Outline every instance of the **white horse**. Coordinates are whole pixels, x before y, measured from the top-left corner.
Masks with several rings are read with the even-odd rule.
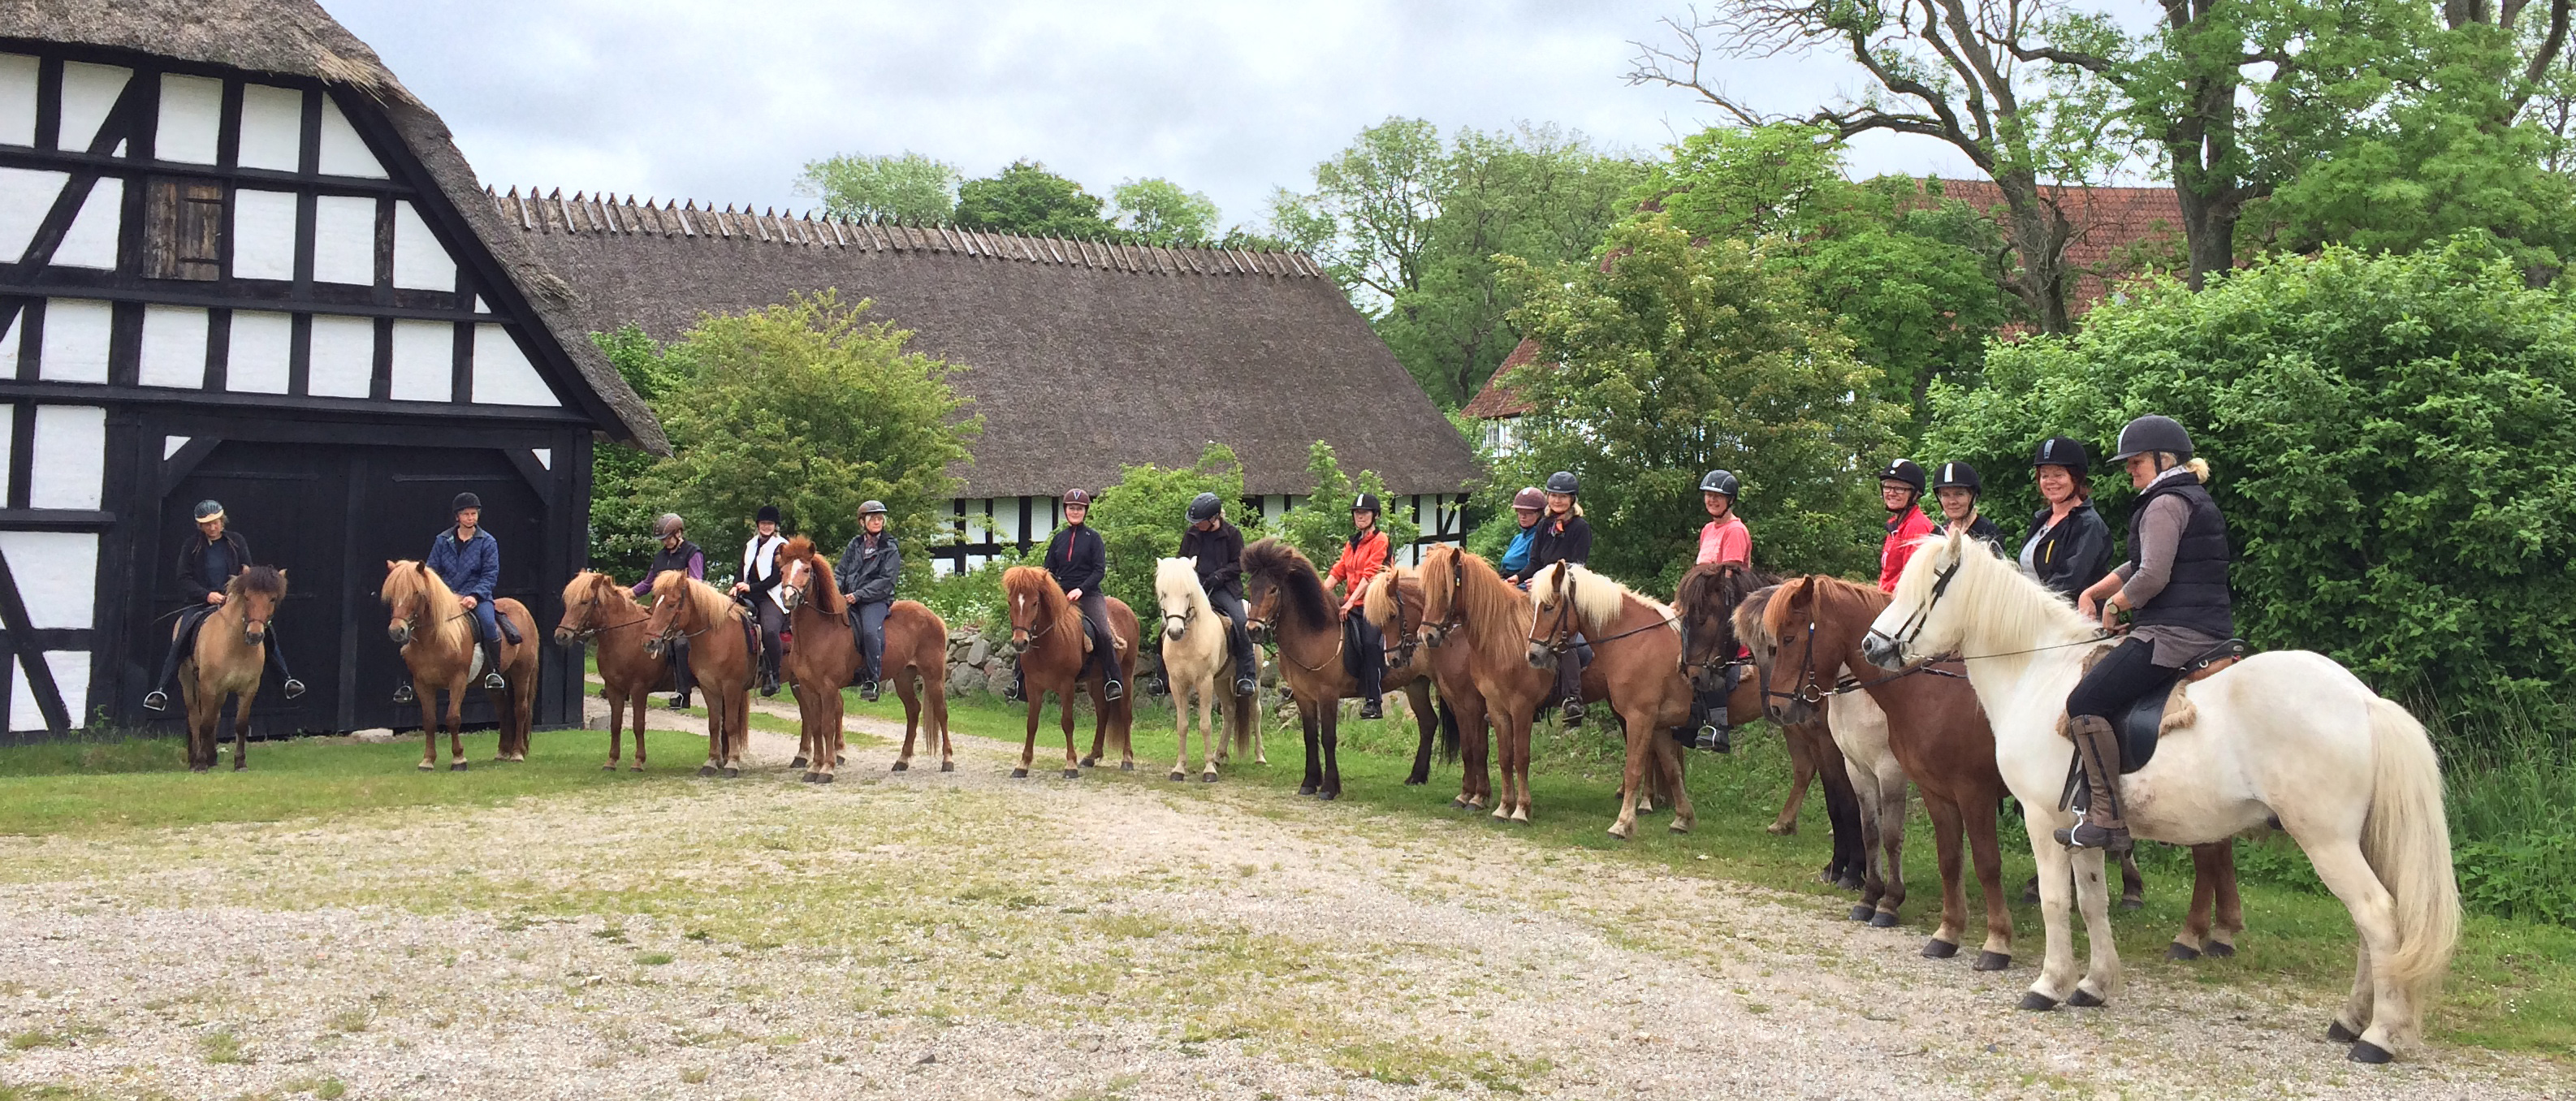
[[[2127,826],[2138,837],[2186,845],[2221,841],[2275,817],[2309,856],[2319,877],[2352,913],[2360,940],[2354,988],[2327,1032],[2358,1062],[2381,1063],[2420,1037],[2421,1018],[2447,967],[2461,923],[2437,756],[2420,723],[2330,659],[2310,651],[2258,653],[2190,687],[2197,721],[2165,734],[2150,764],[2120,781]],[[2108,918],[2103,852],[2066,849],[2052,835],[2073,817],[2056,809],[2074,749],[2056,730],[2068,695],[2080,677],[2095,625],[2012,565],[1954,534],[1922,541],[1865,647],[1872,661],[1891,668],[1930,654],[1962,653],[1979,700],[1993,721],[2000,772],[2023,806],[2037,864],[2047,944],[2044,968],[2020,1004],[2027,1009],[2101,1005],[2117,988],[2120,967]],[[2067,913],[2070,859],[2091,953],[2080,982],[2075,970]]]
[[[1855,691],[1832,697],[1826,709],[1828,730],[1843,756],[1858,805],[1865,867],[1888,892],[1874,903],[1867,901],[1855,904],[1850,918],[1884,928],[1900,924],[1895,912],[1903,897],[1900,851],[1907,817],[1908,781],[1890,745],[1887,714],[1866,691]]]
[[[1211,708],[1220,708],[1235,730],[1239,749],[1250,753],[1250,735],[1235,714],[1235,696],[1229,684],[1221,685],[1231,667],[1227,619],[1215,610],[1202,588],[1194,558],[1162,558],[1157,561],[1155,584],[1158,605],[1163,619],[1161,646],[1165,675],[1173,698],[1178,755],[1169,779],[1187,780],[1189,718],[1194,700],[1202,742],[1203,782],[1214,782],[1218,777],[1217,762],[1225,746],[1224,736],[1211,719]]]

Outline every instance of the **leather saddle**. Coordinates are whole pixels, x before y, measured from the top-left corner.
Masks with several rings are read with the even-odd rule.
[[[2151,761],[2163,733],[2191,725],[2198,716],[2185,691],[2189,684],[2206,678],[2246,657],[2251,647],[2242,639],[2228,639],[2186,662],[2166,683],[2143,694],[2112,722],[2121,746],[2121,774],[2136,773]],[[2110,651],[2107,647],[2088,656],[2085,666],[2088,673],[2093,664]],[[2060,734],[2067,736],[2066,718],[2060,718]],[[2080,761],[2070,784],[2080,783]]]

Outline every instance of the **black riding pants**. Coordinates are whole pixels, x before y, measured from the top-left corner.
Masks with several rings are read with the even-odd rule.
[[[1382,680],[1385,669],[1385,651],[1382,633],[1377,626],[1354,608],[1347,619],[1354,629],[1358,647],[1358,672],[1359,690],[1362,698],[1371,702],[1380,701],[1382,694]]]
[[[1580,645],[1586,640],[1578,633],[1568,640],[1567,649],[1559,655],[1556,668],[1557,678],[1557,692],[1559,700],[1579,699],[1581,694],[1581,678],[1585,663]]]
[[[881,666],[885,646],[884,625],[891,606],[891,599],[852,606],[848,613],[862,657],[862,665],[858,675],[863,682],[881,679]]]
[[[2154,645],[2145,639],[2127,638],[2092,667],[2072,690],[2067,701],[2067,714],[2074,717],[2095,716],[2109,722],[2146,694],[2171,684],[2179,670],[2157,665],[2152,660]]]
[[[1247,611],[1240,597],[1226,591],[1208,593],[1210,602],[1216,611],[1229,618],[1228,639],[1237,680],[1247,680],[1256,678],[1256,657],[1247,629]]]
[[[1077,603],[1082,612],[1086,628],[1092,641],[1092,651],[1088,659],[1097,662],[1106,682],[1124,684],[1107,610],[1105,593],[1095,589],[1085,592]]]
[[[781,636],[787,621],[787,615],[774,601],[765,597],[755,597],[753,603],[758,625],[764,667],[774,674],[779,671],[782,652]]]

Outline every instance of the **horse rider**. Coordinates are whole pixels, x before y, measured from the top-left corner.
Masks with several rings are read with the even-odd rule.
[[[1750,531],[1734,510],[1740,491],[1740,480],[1727,469],[1708,470],[1700,482],[1704,507],[1711,519],[1701,528],[1695,566],[1731,563],[1750,569]],[[1731,660],[1724,665],[1719,687],[1695,688],[1694,707],[1697,726],[1694,747],[1704,751],[1731,752],[1727,702],[1739,680],[1742,666]]]
[[[1222,502],[1217,494],[1202,492],[1191,501],[1186,514],[1189,524],[1181,538],[1178,556],[1193,559],[1200,583],[1213,609],[1227,618],[1229,646],[1236,672],[1235,691],[1239,696],[1257,693],[1256,658],[1247,630],[1247,615],[1241,588],[1243,536],[1223,515]]]
[[[2112,541],[2107,526],[2090,503],[2089,456],[2082,442],[2061,435],[2041,442],[2033,458],[2034,478],[2045,506],[2033,514],[2032,534],[2019,551],[2019,561],[2025,572],[2072,601],[2088,586],[2110,571]]]
[[[512,643],[521,642],[515,626],[498,617],[493,602],[501,562],[496,538],[479,526],[481,504],[476,493],[460,492],[450,504],[454,525],[436,536],[424,564],[446,584],[476,621],[476,638],[485,658],[484,688],[496,691],[505,689],[500,650],[504,631]],[[394,693],[397,705],[416,702],[415,690],[407,675]]]
[[[171,700],[166,690],[175,676],[180,660],[193,653],[193,645],[201,623],[228,600],[225,589],[231,578],[252,563],[246,540],[239,533],[228,531],[224,507],[215,500],[200,501],[193,510],[199,537],[184,540],[177,557],[180,588],[192,601],[180,611],[178,624],[154,688],[143,698],[143,706],[152,711],[166,710]],[[279,646],[274,622],[265,628],[266,656],[280,675],[285,698],[294,699],[305,691],[305,685],[289,674]]]
[[[1916,540],[1933,533],[1933,525],[1917,505],[1926,485],[1925,473],[1920,466],[1909,459],[1899,458],[1890,462],[1879,474],[1883,505],[1889,514],[1882,548],[1879,586],[1884,592],[1893,593],[1898,579],[1915,550]]]
[[[1363,701],[1359,717],[1365,719],[1382,718],[1382,679],[1385,668],[1385,651],[1382,634],[1359,610],[1369,581],[1389,563],[1389,538],[1376,527],[1381,505],[1375,494],[1361,493],[1355,498],[1351,513],[1354,530],[1328,574],[1327,591],[1337,585],[1348,589],[1340,608],[1340,617],[1357,637],[1359,690]]]
[[[735,597],[748,600],[757,622],[761,641],[760,662],[761,693],[772,697],[780,688],[779,674],[787,612],[777,583],[781,579],[776,557],[785,540],[779,534],[781,511],[774,505],[763,505],[756,514],[754,536],[746,543],[738,579],[730,591]]]
[[[1945,519],[1935,528],[1935,534],[1944,534],[1955,528],[1964,530],[1969,537],[1983,544],[2000,556],[2004,553],[2004,537],[1998,526],[1980,514],[1978,506],[1982,490],[1981,476],[1971,465],[1964,462],[1953,461],[1942,463],[1931,485]]]
[[[2139,493],[2129,512],[2129,560],[2082,592],[2076,607],[2087,616],[2099,615],[2106,629],[2114,629],[2119,611],[2131,612],[2128,636],[2083,675],[2068,697],[2067,713],[2087,784],[2087,800],[2073,828],[2057,830],[2057,839],[2070,847],[2125,851],[2133,845],[2118,798],[2120,745],[2111,720],[2135,701],[2172,683],[2185,665],[2227,641],[2233,633],[2226,520],[2205,485],[2210,473],[2206,461],[2195,458],[2189,433],[2172,418],[2152,414],[2132,420],[2120,433],[2113,461],[2122,463]]]
[[[1077,488],[1067,491],[1061,499],[1064,521],[1051,538],[1043,557],[1044,567],[1082,611],[1086,632],[1092,643],[1092,653],[1086,657],[1085,673],[1091,660],[1103,663],[1103,694],[1105,700],[1118,700],[1125,694],[1107,613],[1105,594],[1100,591],[1106,568],[1105,543],[1086,524],[1088,508],[1093,498],[1089,491]],[[1015,664],[1015,682],[1004,698],[1014,701],[1025,699],[1025,677]]]
[[[1522,488],[1515,495],[1511,505],[1518,526],[1500,560],[1501,573],[1505,580],[1524,587],[1531,570],[1531,551],[1535,541],[1538,524],[1546,508],[1546,495],[1536,486]]]
[[[1550,475],[1543,486],[1547,511],[1538,526],[1532,547],[1531,562],[1532,572],[1560,561],[1576,565],[1587,565],[1592,543],[1592,532],[1579,503],[1579,481],[1573,473],[1561,470]],[[1558,661],[1556,691],[1562,702],[1562,720],[1567,726],[1578,725],[1584,719],[1580,683],[1583,661],[1577,645],[1583,641],[1579,631],[1568,642],[1568,648]]]
[[[705,564],[704,551],[685,537],[685,520],[675,513],[665,513],[656,520],[654,529],[660,545],[642,579],[631,588],[632,595],[640,599],[650,594],[656,579],[664,573],[677,571],[694,580],[703,580]],[[675,695],[672,702],[674,708],[689,708],[693,684],[688,662],[688,640],[685,634],[673,637],[668,650],[668,663],[674,674]]]
[[[886,531],[888,509],[881,501],[870,499],[860,505],[858,515],[861,530],[845,547],[834,572],[847,602],[849,622],[862,657],[862,667],[858,672],[861,697],[872,702],[880,698],[881,667],[885,643],[884,625],[903,569],[897,539]]]

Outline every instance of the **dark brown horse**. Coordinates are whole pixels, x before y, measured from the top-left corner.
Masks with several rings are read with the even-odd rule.
[[[483,650],[475,643],[473,615],[443,580],[418,560],[388,561],[388,575],[379,596],[392,612],[387,634],[398,646],[416,687],[426,745],[419,769],[434,770],[440,717],[436,710],[440,691],[447,693],[444,720],[451,741],[451,771],[468,769],[461,741],[461,707],[466,684],[481,673],[475,667]],[[505,688],[488,692],[500,724],[496,761],[524,761],[531,728],[539,659],[533,619],[524,605],[511,597],[494,600],[495,612],[515,625],[521,641],[502,640],[501,662]]]
[[[1065,778],[1080,776],[1075,750],[1073,698],[1077,690],[1088,690],[1095,714],[1095,740],[1090,760],[1099,760],[1114,735],[1124,770],[1134,770],[1132,744],[1133,692],[1113,702],[1105,698],[1103,677],[1085,662],[1087,633],[1080,608],[1046,570],[1022,565],[1004,571],[1003,586],[1011,627],[1008,649],[1019,665],[1027,706],[1027,732],[1021,761],[1011,776],[1025,778],[1033,761],[1036,734],[1047,693],[1056,694],[1065,742]],[[1119,651],[1108,659],[1117,663],[1123,680],[1132,687],[1141,641],[1140,622],[1125,602],[1111,596],[1106,602],[1113,636]]]
[[[1345,663],[1342,620],[1317,571],[1302,553],[1278,539],[1262,539],[1247,547],[1243,558],[1247,616],[1256,639],[1274,640],[1280,660],[1281,682],[1297,704],[1307,751],[1306,767],[1299,794],[1335,799],[1341,791],[1337,760],[1339,700],[1357,695],[1360,685]],[[1430,678],[1411,671],[1389,670],[1380,680],[1383,689],[1404,691],[1421,735],[1426,740],[1436,733],[1438,719],[1430,695]]]
[[[1427,784],[1435,752],[1443,763],[1458,761],[1465,752],[1460,794],[1452,805],[1481,807],[1492,796],[1486,762],[1487,740],[1483,702],[1473,683],[1464,649],[1449,650],[1422,645],[1416,634],[1423,624],[1421,579],[1411,567],[1390,564],[1368,583],[1361,610],[1385,638],[1390,659],[1386,682],[1410,684],[1427,679],[1438,691],[1436,735],[1432,725],[1422,725],[1414,764],[1404,783],[1410,785]]]
[[[807,768],[801,779],[817,783],[832,783],[843,746],[845,702],[841,690],[857,674],[864,660],[847,622],[847,603],[838,589],[833,569],[805,535],[791,538],[779,551],[780,587],[795,644],[782,662],[799,704],[802,735],[796,767]],[[941,760],[941,771],[954,771],[947,715],[945,673],[947,627],[941,618],[921,603],[902,599],[891,604],[884,624],[885,642],[880,671],[893,683],[906,711],[906,731],[900,754],[890,771],[910,769],[917,733],[926,732]]]
[[[1723,667],[1741,661],[1738,684],[1727,700],[1729,726],[1742,726],[1764,714],[1758,674],[1746,657],[1735,627],[1735,611],[1754,595],[1777,583],[1776,577],[1732,562],[1697,566],[1685,573],[1677,587],[1675,606],[1683,629],[1685,674],[1712,691],[1721,683]],[[1794,834],[1799,811],[1811,779],[1821,776],[1834,852],[1823,873],[1823,881],[1860,890],[1866,865],[1857,803],[1842,755],[1820,720],[1795,724],[1778,724],[1793,762],[1793,785],[1778,817],[1765,830],[1776,835]]]
[[[223,602],[201,622],[190,653],[178,669],[188,720],[187,760],[192,771],[207,771],[221,758],[219,724],[225,699],[237,698],[234,726],[234,770],[246,768],[247,733],[266,662],[267,631],[288,588],[285,570],[250,564],[228,581]]]
[[[688,669],[698,689],[703,691],[708,718],[709,757],[698,772],[702,776],[738,777],[747,751],[749,695],[754,673],[747,612],[714,588],[675,569],[656,576],[652,589],[655,601],[646,626],[648,654],[666,654],[673,639],[688,638]]]
[[[671,674],[665,657],[645,652],[647,611],[633,599],[629,589],[604,573],[584,570],[568,583],[563,593],[564,615],[554,633],[555,642],[577,652],[587,643],[596,642],[596,662],[603,684],[602,695],[611,710],[611,739],[604,770],[616,770],[621,754],[621,730],[630,706],[633,714],[634,754],[632,769],[640,772],[646,769],[645,718],[648,708],[647,693],[665,683]]]

